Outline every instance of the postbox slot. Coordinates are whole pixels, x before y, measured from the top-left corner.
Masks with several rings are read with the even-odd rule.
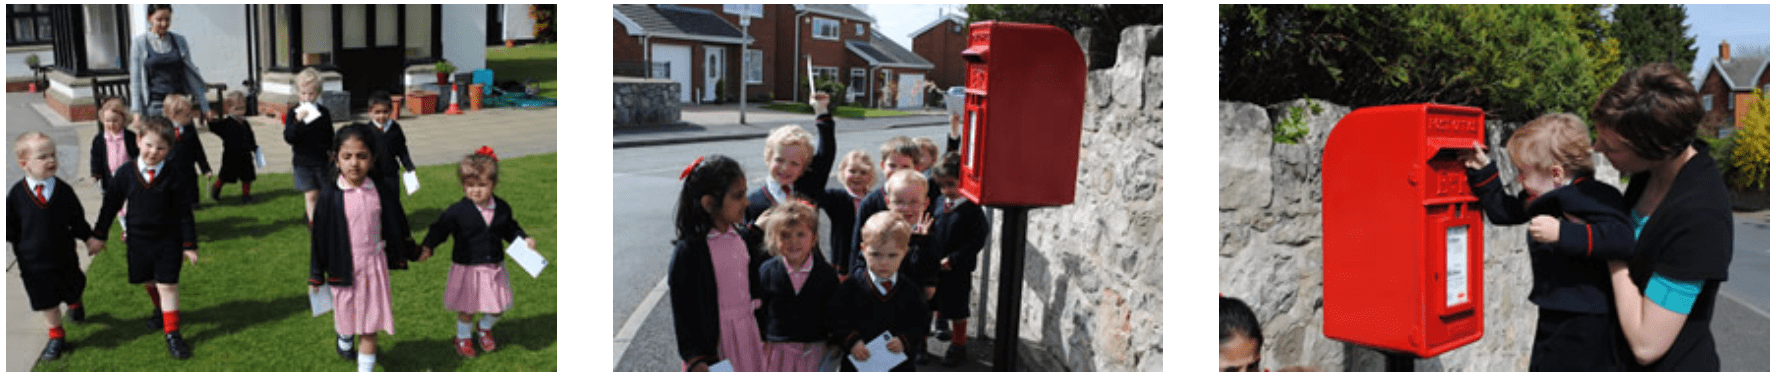
[[[964,59],[969,63],[978,64],[986,62],[986,57],[988,54],[988,46],[977,46],[964,50],[962,53]]]

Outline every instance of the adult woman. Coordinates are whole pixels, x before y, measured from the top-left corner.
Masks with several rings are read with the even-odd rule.
[[[1727,194],[1718,166],[1708,153],[1707,145],[1694,138],[1703,110],[1687,76],[1669,63],[1653,63],[1625,73],[1616,84],[1604,92],[1591,113],[1597,132],[1594,148],[1631,179],[1624,196],[1636,225],[1636,247],[1630,262],[1612,261],[1611,272],[1619,318],[1628,349],[1641,369],[1665,371],[1717,371],[1720,367],[1709,325],[1720,283],[1725,280],[1732,255],[1732,223]]]
[[[202,109],[199,117],[207,117],[212,114],[204,94],[204,82],[191,57],[190,45],[183,36],[169,31],[172,13],[171,4],[148,4],[149,32],[137,35],[132,39],[130,57],[130,109],[135,122],[139,123],[145,116],[163,115],[162,101],[167,94],[182,93],[192,96],[192,100]]]

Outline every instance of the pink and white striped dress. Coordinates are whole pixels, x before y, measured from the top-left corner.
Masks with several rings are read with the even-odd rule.
[[[348,287],[332,286],[335,306],[334,320],[337,333],[349,335],[374,333],[379,330],[391,335],[394,333],[387,263],[380,234],[381,228],[381,208],[378,194],[371,180],[363,180],[361,186],[349,189],[349,184],[342,176],[336,183],[343,191],[344,210],[351,242],[353,271],[353,285]]]
[[[509,277],[502,263],[472,264],[465,265],[452,263],[447,282],[444,298],[445,307],[453,311],[472,313],[503,313],[511,309],[513,294],[509,281]],[[486,206],[476,205],[484,222],[490,226],[494,213],[495,202],[490,199]]]

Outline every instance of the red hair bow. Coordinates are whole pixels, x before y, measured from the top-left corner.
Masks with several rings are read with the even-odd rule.
[[[475,153],[477,155],[486,156],[497,162],[498,158],[490,147],[484,145],[479,148]]]
[[[684,180],[704,159],[704,157],[700,156],[684,169],[679,177],[680,180]]]

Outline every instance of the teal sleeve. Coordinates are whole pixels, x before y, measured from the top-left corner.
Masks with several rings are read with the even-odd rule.
[[[1645,292],[1646,297],[1655,303],[1671,311],[1685,315],[1690,314],[1693,305],[1701,289],[1702,281],[1687,281],[1670,279],[1655,272],[1648,282]]]

